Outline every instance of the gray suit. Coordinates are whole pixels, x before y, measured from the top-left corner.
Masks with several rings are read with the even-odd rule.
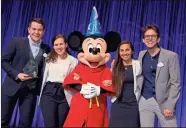
[[[171,51],[161,48],[161,49],[157,66],[157,69],[155,83],[156,101],[154,98],[150,98],[149,101],[145,99],[141,96],[139,104],[140,114],[141,121],[142,127],[144,126],[143,123],[146,126],[149,121],[145,120],[148,119],[150,120],[150,115],[148,115],[148,112],[147,113],[146,111],[144,115],[144,110],[146,110],[147,107],[149,112],[153,113],[157,115],[159,120],[160,120],[161,126],[176,126],[175,121],[176,123],[176,119],[175,118],[169,119],[165,119],[165,118],[162,114],[162,113],[165,107],[166,108],[172,110],[174,113],[175,109],[175,106],[180,94],[180,70],[178,56],[177,54]],[[139,53],[139,58],[138,58],[142,66],[142,61],[144,56],[147,51],[148,50],[144,50]],[[142,71],[141,74],[142,78],[138,79],[138,83],[142,83],[141,84],[140,86],[142,91],[143,84],[143,80]],[[152,105],[155,105],[158,112],[153,110],[155,108],[145,105],[148,105],[147,102],[151,103],[155,103]],[[174,120],[174,123],[170,123],[168,124],[164,121],[167,121]],[[146,116],[147,116],[147,118],[143,117]],[[148,126],[151,126],[152,124],[151,125],[149,124]]]

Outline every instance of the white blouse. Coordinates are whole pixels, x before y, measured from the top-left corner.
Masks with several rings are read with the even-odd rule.
[[[64,79],[74,68],[77,64],[77,62],[74,58],[74,61],[71,61],[72,57],[71,59],[71,56],[68,55],[66,59],[62,60],[58,60],[57,62],[53,63],[49,63],[48,66],[49,64],[48,69],[48,75],[46,81],[55,82],[63,83]]]
[[[45,86],[45,83],[48,81],[52,82],[56,82],[63,83],[63,82],[65,78],[75,67],[78,63],[78,60],[72,56],[67,54],[67,58],[63,60],[58,61],[54,63],[46,63],[43,79],[42,84],[41,90],[38,102],[38,106],[39,105],[42,93]],[[75,92],[73,91],[71,91],[64,89],[64,91],[68,104],[70,105],[72,97]]]

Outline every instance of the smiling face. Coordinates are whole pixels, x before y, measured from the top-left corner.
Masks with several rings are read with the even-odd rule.
[[[132,59],[133,52],[130,46],[130,44],[122,44],[119,49],[119,54],[122,60],[124,61],[128,61]]]
[[[40,24],[36,22],[32,21],[34,22],[31,22],[30,26],[28,28],[28,32],[31,38],[34,42],[39,42],[43,36],[44,34],[44,29],[42,25],[43,24]]]
[[[55,52],[56,52],[58,56],[62,56],[66,55],[67,50],[66,52],[67,46],[67,45],[62,37],[58,38],[54,41],[54,43],[53,47]]]
[[[156,47],[157,47],[158,42],[160,41],[160,37],[159,37],[157,32],[152,29],[148,29],[144,34],[144,36],[143,41],[148,49],[152,49]]]
[[[88,38],[87,38],[83,41],[82,48],[84,52],[85,53],[79,53],[78,56],[79,61],[87,65],[92,68],[97,68],[99,66],[104,64],[108,62],[110,58],[110,54],[108,53],[106,53],[107,48],[107,44],[103,38],[97,38],[95,39],[90,37]]]
[[[97,62],[101,60],[103,56],[101,55],[104,54],[106,51],[107,45],[104,39],[102,38],[92,39],[94,38],[89,38],[85,39],[82,46],[84,53],[86,53],[86,59],[90,62]]]

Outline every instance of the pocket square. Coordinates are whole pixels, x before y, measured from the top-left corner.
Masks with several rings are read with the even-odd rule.
[[[156,65],[159,67],[163,67],[165,65],[161,62],[160,62]]]

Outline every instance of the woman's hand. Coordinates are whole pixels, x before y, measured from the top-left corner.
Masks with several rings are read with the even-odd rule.
[[[111,86],[112,84],[112,80],[105,80],[101,83],[105,86]]]

